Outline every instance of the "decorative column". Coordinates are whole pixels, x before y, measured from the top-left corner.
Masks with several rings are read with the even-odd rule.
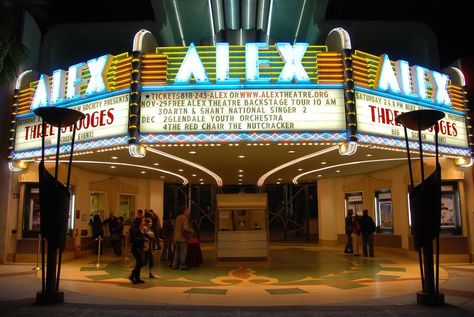
[[[69,189],[72,159],[74,148],[74,143],[76,131],[76,122],[85,117],[83,113],[72,109],[53,107],[41,107],[34,111],[42,120],[42,131],[45,131],[47,124],[57,128],[57,135],[55,159],[55,169],[54,176],[49,173],[45,166],[45,133],[42,133],[42,147],[41,151],[42,155],[39,167],[40,224],[41,236],[42,270],[42,290],[37,292],[36,301],[37,304],[52,304],[59,303],[64,301],[64,293],[59,291],[59,284],[62,255],[65,245],[71,195]],[[74,125],[70,150],[66,184],[61,183],[58,179],[59,163],[59,158],[62,146],[61,145],[61,129]],[[47,244],[47,263],[45,266],[45,241]]]
[[[417,110],[398,115],[395,120],[398,123],[403,125],[404,130],[410,177],[411,186],[409,192],[409,199],[411,215],[412,233],[416,251],[418,251],[422,286],[422,291],[417,293],[417,303],[427,305],[444,305],[444,295],[439,292],[439,236],[441,225],[441,167],[439,163],[438,142],[438,121],[445,116],[443,112],[435,110]],[[436,167],[434,172],[425,179],[423,156],[423,145],[421,132],[435,125],[435,151]],[[410,151],[407,128],[417,131],[418,135],[418,145],[420,161],[421,183],[415,186],[410,155]],[[434,264],[433,257],[433,243],[436,238],[436,264]]]

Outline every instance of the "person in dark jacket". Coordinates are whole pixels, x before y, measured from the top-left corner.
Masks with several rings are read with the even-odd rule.
[[[374,233],[376,230],[376,226],[373,218],[368,215],[368,210],[364,208],[363,212],[363,216],[359,218],[360,229],[362,237],[363,251],[364,256],[366,257],[370,254],[370,257],[374,257]]]
[[[163,248],[160,257],[161,262],[162,261],[168,261],[172,259],[172,254],[173,256],[172,250],[173,244],[174,226],[174,222],[172,218],[169,218],[164,221],[162,232],[163,246]]]
[[[140,279],[141,268],[145,265],[144,251],[145,233],[145,228],[143,219],[139,217],[136,217],[133,222],[132,226],[130,227],[129,231],[131,246],[131,250],[136,262],[135,268],[132,270],[132,274],[129,278],[133,284],[144,283],[146,282]]]
[[[102,239],[104,235],[103,225],[100,217],[97,213],[90,222],[91,228],[92,226],[92,231],[93,237],[95,241],[95,254],[99,254],[99,250],[102,255],[103,251],[102,241],[99,241],[99,239]],[[100,251],[99,249],[99,244],[100,246]]]
[[[121,235],[119,225],[119,221],[117,217],[116,217],[114,213],[110,213],[110,214],[109,218],[104,221],[104,224],[108,224],[109,229],[110,237],[109,236],[110,243],[114,251],[115,255],[120,256],[122,255],[122,250]],[[123,229],[123,224],[122,226],[122,231]]]

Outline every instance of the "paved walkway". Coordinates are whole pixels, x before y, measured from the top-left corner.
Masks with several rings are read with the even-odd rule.
[[[163,261],[154,270],[160,277],[155,279],[146,278],[147,268],[141,271],[146,284],[132,285],[127,277],[135,261],[110,255],[103,256],[97,268],[97,259],[93,256],[63,263],[60,288],[65,294],[65,303],[49,306],[39,306],[34,304],[36,292],[41,289],[41,275],[33,269],[34,265],[0,265],[0,316],[156,316],[273,316],[353,316],[354,312],[361,316],[474,316],[474,265],[466,263],[442,265],[440,272],[440,289],[445,295],[447,305],[443,307],[427,307],[416,304],[416,292],[420,290],[419,269],[417,260],[381,248],[375,258],[344,256],[339,249],[309,245],[271,245],[269,266],[256,263],[215,265],[213,247],[203,247],[204,264],[187,272],[171,270]]]

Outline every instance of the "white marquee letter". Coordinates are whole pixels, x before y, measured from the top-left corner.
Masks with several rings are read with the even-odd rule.
[[[280,55],[285,63],[283,68],[278,78],[278,82],[291,83],[295,77],[296,82],[309,82],[310,80],[308,75],[301,62],[307,49],[308,45],[307,43],[295,43],[292,47],[290,43],[276,43],[276,47]]]
[[[401,90],[394,72],[387,54],[383,54],[380,58],[379,63],[379,69],[376,82],[375,87],[380,90],[390,92],[388,93],[400,94]]]
[[[84,80],[82,77],[82,71],[86,64],[82,62],[75,65],[69,67],[68,73],[67,94],[67,98],[70,99],[74,99],[80,97],[80,87]]]
[[[90,74],[90,78],[85,94],[89,95],[103,92],[108,90],[107,72],[111,61],[110,55],[105,55],[95,59],[92,59],[87,62]]]
[[[262,83],[266,83],[270,82],[271,78],[260,78],[259,73],[259,66],[269,66],[269,60],[258,60],[258,52],[259,48],[268,49],[268,43],[247,43],[245,49],[245,59],[246,77],[246,81],[251,83],[253,82]]]
[[[179,69],[174,81],[177,84],[187,84],[193,74],[197,84],[198,83],[209,83],[209,80],[203,65],[196,48],[192,42],[189,47],[185,57]]]
[[[230,74],[229,73],[229,43],[216,43],[216,83],[221,84],[236,84],[240,83],[240,78],[229,78]]]
[[[446,75],[435,71],[431,71],[429,75],[429,79],[433,88],[432,94],[432,98],[435,103],[445,106],[450,107],[452,103],[451,102],[447,89],[449,77]]]
[[[32,111],[33,110],[39,107],[44,106],[48,106],[48,104],[50,100],[50,91],[49,78],[46,74],[42,74],[39,79],[38,82],[33,99],[31,106]]]
[[[64,101],[65,95],[65,71],[61,69],[58,69],[53,72],[52,80],[51,95],[51,104],[55,104]]]

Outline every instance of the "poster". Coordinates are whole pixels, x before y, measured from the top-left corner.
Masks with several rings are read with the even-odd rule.
[[[454,195],[450,194],[443,194],[441,198],[441,226],[445,228],[452,228],[456,227],[456,218],[454,214]]]
[[[380,227],[383,229],[392,229],[393,226],[392,221],[392,205],[391,201],[381,201],[380,203],[379,201],[380,221]]]

